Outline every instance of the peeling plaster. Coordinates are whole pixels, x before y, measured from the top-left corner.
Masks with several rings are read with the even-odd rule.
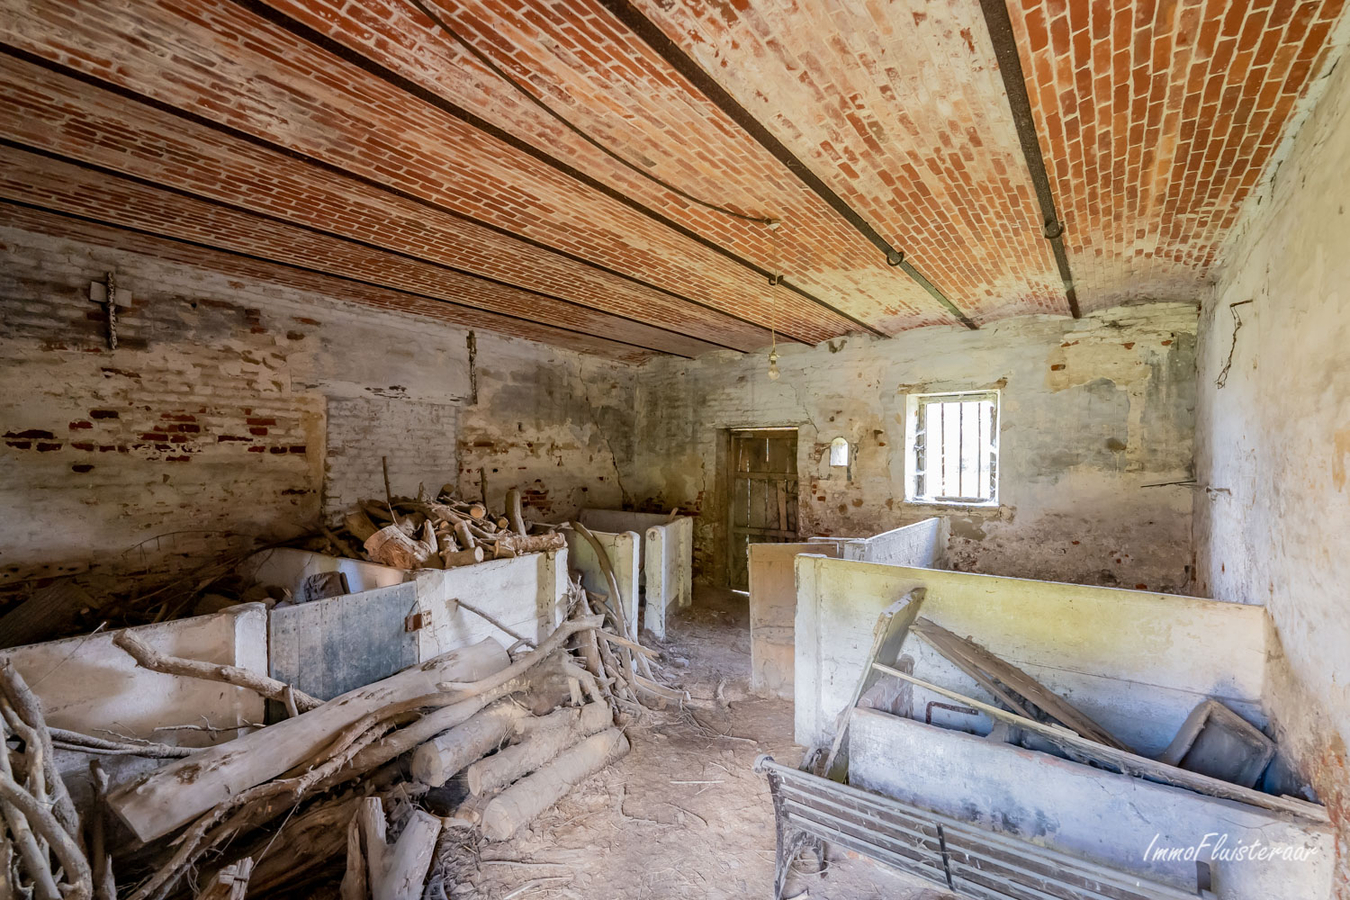
[[[642,506],[680,506],[702,513],[695,531],[702,578],[717,582],[724,572],[722,510],[705,502],[717,492],[718,434],[730,428],[798,425],[801,534],[862,536],[938,514],[952,518],[952,559],[957,566],[983,572],[1183,592],[1190,586],[1190,491],[1185,487],[1145,488],[1146,484],[1190,479],[1194,415],[1196,306],[1186,303],[1117,308],[1080,320],[1034,317],[998,322],[977,332],[935,327],[881,341],[857,337],[830,345],[780,348],[780,381],[769,381],[764,355],[712,354],[695,361],[655,360],[639,369],[638,433],[644,436],[626,484]],[[905,401],[908,393],[985,389],[994,386],[1002,390],[1000,508],[950,508],[905,502]],[[838,435],[848,439],[854,454],[848,472],[828,466],[828,442]]]

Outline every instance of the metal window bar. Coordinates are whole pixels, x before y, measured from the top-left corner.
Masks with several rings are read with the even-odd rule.
[[[997,393],[991,391],[934,395],[919,398],[915,443],[916,474],[914,495],[921,501],[960,504],[988,504],[996,499],[997,471]]]

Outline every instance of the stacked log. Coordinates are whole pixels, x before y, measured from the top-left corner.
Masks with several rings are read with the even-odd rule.
[[[525,521],[520,492],[513,488],[506,495],[506,509],[499,515],[491,513],[483,502],[457,499],[451,485],[445,485],[436,497],[387,497],[385,501],[363,500],[342,517],[340,524],[324,528],[317,544],[335,555],[361,559],[399,568],[451,568],[490,560],[565,548],[565,539],[550,525]]]
[[[484,838],[497,841],[515,834],[581,782],[628,753],[628,739],[615,726],[615,712],[625,706],[684,699],[654,680],[657,655],[640,644],[619,612],[586,594],[579,580],[569,583],[565,621],[536,647],[521,635],[509,650],[493,639],[457,650],[325,702],[257,672],[160,654],[126,632],[113,641],[142,667],[177,677],[213,681],[284,703],[289,716],[236,739],[201,750],[123,741],[46,727],[40,704],[7,661],[0,657],[0,726],[17,751],[0,754],[0,881],[6,877],[19,894],[43,900],[165,900],[191,897],[232,898],[298,889],[333,867],[345,868],[343,900],[399,900],[423,896],[442,821],[416,807],[420,797],[456,778],[472,792],[457,815],[476,822]],[[134,754],[161,761],[160,767],[134,780],[109,785],[99,768],[94,770],[94,807],[78,814],[52,761],[54,748],[91,754]],[[529,541],[513,529],[503,540]],[[104,828],[112,815],[126,828]]]

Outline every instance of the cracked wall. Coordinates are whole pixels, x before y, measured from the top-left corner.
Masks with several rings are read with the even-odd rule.
[[[458,482],[462,496],[479,497],[485,483],[489,506],[500,510],[507,488],[520,487],[526,517],[551,522],[569,521],[583,507],[622,509],[631,501],[624,473],[632,460],[637,439],[633,426],[637,371],[630,366],[480,334],[477,364],[479,386],[478,403],[461,410]]]
[[[639,505],[653,510],[681,506],[696,512],[696,565],[705,581],[725,581],[725,513],[718,467],[727,428],[797,425],[801,535],[864,536],[938,514],[948,518],[951,530],[950,561],[955,568],[987,573],[1176,592],[1187,591],[1191,582],[1190,487],[1174,484],[1192,478],[1196,305],[1158,304],[1104,311],[1082,319],[1032,317],[991,324],[976,332],[936,327],[882,341],[855,337],[810,347],[780,346],[781,380],[769,381],[765,355],[715,354],[696,361],[656,360],[643,367],[639,380],[637,432],[644,438],[625,484]],[[996,509],[940,507],[905,502],[905,402],[907,393],[993,388],[1001,389],[1000,506]],[[848,471],[828,466],[828,443],[837,436],[848,438],[856,454]]]

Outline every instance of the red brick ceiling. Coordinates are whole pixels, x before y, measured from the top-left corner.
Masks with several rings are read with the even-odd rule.
[[[493,65],[485,65],[406,0],[143,0],[136,3],[0,0],[0,100],[11,113],[0,117],[0,196],[15,219],[180,260],[195,258],[342,296],[633,360],[650,351],[690,356],[721,347],[748,350],[768,343],[768,327],[807,343],[862,330],[883,334],[957,320],[816,192],[610,10],[617,0],[420,0]],[[974,324],[1026,313],[1069,314],[979,0],[814,0],[794,3],[633,0],[637,8]],[[1342,0],[1069,0],[1008,0],[1013,30],[1082,308],[1090,311],[1128,300],[1197,300],[1222,238],[1290,123],[1295,103],[1323,67]],[[754,217],[782,220],[778,230],[700,206],[612,159],[523,97],[501,71],[622,158],[687,194]],[[769,272],[782,271],[786,284],[771,290]]]

